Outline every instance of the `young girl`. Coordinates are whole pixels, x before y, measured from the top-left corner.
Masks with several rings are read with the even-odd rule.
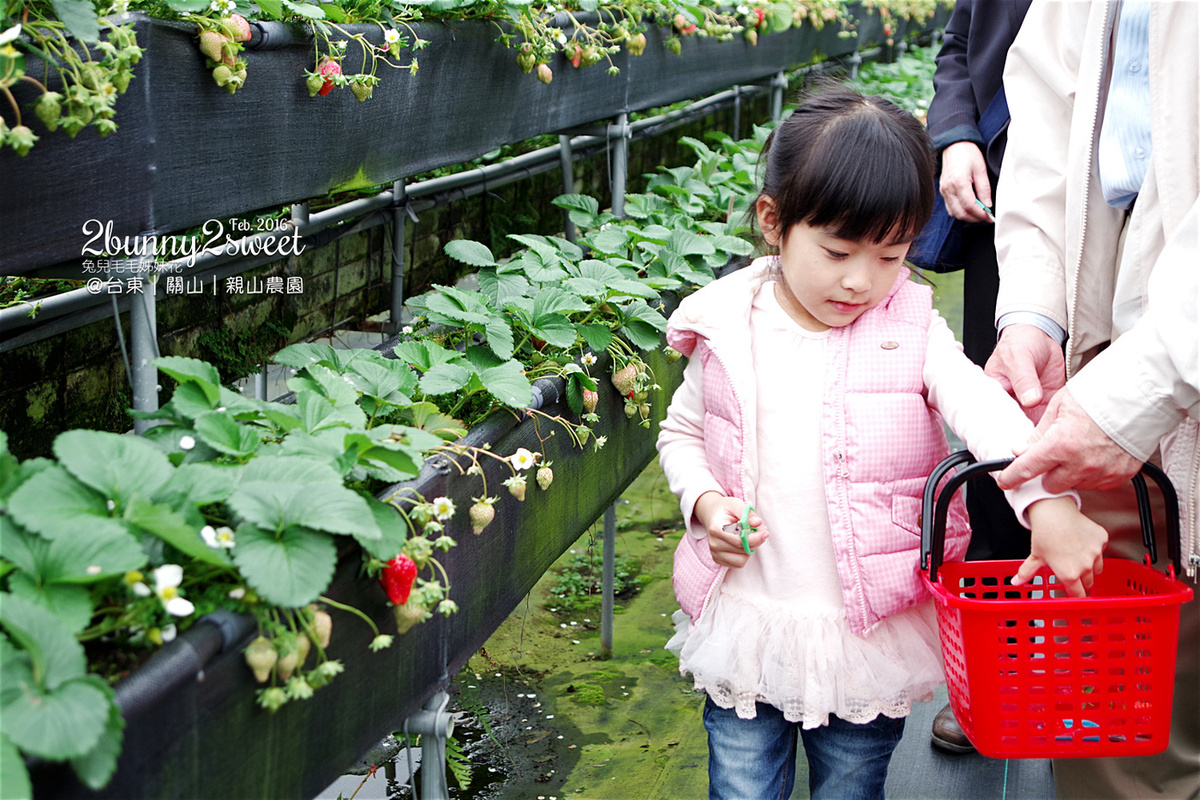
[[[809,97],[767,140],[764,186],[754,208],[763,239],[779,252],[703,288],[683,301],[670,320],[667,339],[690,359],[657,441],[661,462],[689,527],[675,555],[676,634],[667,645],[708,696],[703,719],[709,734],[710,798],[788,798],[793,787],[797,733],[807,754],[812,798],[882,798],[887,766],[914,700],[928,700],[943,677],[935,614],[919,573],[921,495],[926,477],[948,452],[943,417],[980,459],[1010,457],[1033,427],[1005,392],[965,357],[946,324],[931,308],[931,289],[910,281],[904,255],[930,214],[934,184],[930,142],[919,121],[889,102],[840,88]],[[1021,572],[1049,562],[1073,594],[1082,594],[1099,567],[1105,532],[1080,514],[1072,497],[1050,497],[1036,484],[1008,494],[1015,508],[1037,533],[1050,530]],[[948,521],[946,558],[961,558],[970,535],[960,500]],[[757,529],[744,544],[736,525],[744,516]]]

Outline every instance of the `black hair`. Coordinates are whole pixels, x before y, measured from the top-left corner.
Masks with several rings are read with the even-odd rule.
[[[922,124],[913,115],[882,97],[864,95],[840,85],[818,90],[803,97],[792,115],[778,125],[768,138],[762,156],[763,187],[759,196],[768,196],[775,202],[780,242],[796,222],[831,230],[837,237],[852,241],[911,241],[920,233],[931,215],[934,201],[934,160],[932,143]]]

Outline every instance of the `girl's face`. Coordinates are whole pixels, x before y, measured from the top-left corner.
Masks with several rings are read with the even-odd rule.
[[[764,196],[758,200],[757,211],[760,227],[768,244],[779,247],[782,280],[776,289],[776,295],[786,312],[805,329],[819,331],[851,324],[865,312],[886,298],[902,266],[911,242],[888,242],[852,241],[839,238],[830,231],[813,227],[804,222],[796,223],[782,236],[778,230],[775,204],[772,198]]]

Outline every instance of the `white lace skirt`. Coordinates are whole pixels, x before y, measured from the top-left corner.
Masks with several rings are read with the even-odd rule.
[[[722,708],[733,708],[741,719],[755,718],[755,701],[769,703],[782,711],[786,719],[809,729],[825,725],[830,714],[853,723],[867,722],[881,714],[894,718],[908,716],[913,702],[932,700],[932,691],[944,682],[935,611],[931,600],[887,618],[866,638],[851,634],[843,614],[802,617],[776,605],[766,608],[734,594],[721,592],[693,627],[681,610],[672,617],[677,630],[666,647],[680,658],[681,673],[692,672],[697,690],[703,690]]]

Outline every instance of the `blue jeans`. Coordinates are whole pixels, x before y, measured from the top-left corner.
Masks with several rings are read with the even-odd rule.
[[[723,709],[707,699],[703,713],[704,723],[709,736],[709,800],[785,800],[792,794],[796,768],[797,734],[802,739],[809,768],[809,787],[812,800],[882,800],[889,761],[903,733],[905,720],[880,716],[868,723],[856,724],[831,716],[827,725],[804,731],[800,724],[787,721],[778,708],[758,702],[756,719],[741,720],[733,709]]]

